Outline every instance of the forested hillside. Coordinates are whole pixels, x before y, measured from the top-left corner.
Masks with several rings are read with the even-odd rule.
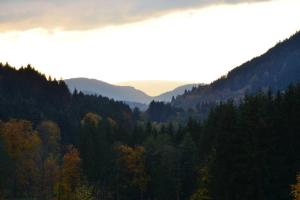
[[[164,93],[158,96],[154,97],[155,102],[156,101],[171,102],[173,98],[175,98],[179,95],[181,95],[188,91],[192,90],[193,88],[198,86],[199,85],[204,85],[202,84],[186,84],[188,85],[183,85],[178,87],[171,91],[167,92]]]
[[[208,197],[213,199],[290,199],[290,186],[295,180],[295,175],[299,171],[300,161],[300,150],[299,145],[300,137],[299,132],[300,128],[299,124],[300,116],[300,84],[297,87],[291,86],[283,93],[274,94],[276,95],[259,93],[253,96],[247,96],[239,106],[235,106],[232,101],[221,105],[212,110],[208,118],[202,125],[202,130],[198,133],[200,158],[203,162],[200,171],[199,187],[192,199],[204,199]]]
[[[300,79],[300,31],[286,40],[279,43],[264,54],[247,62],[231,71],[226,75],[208,85],[201,85],[191,91],[184,94],[176,98],[176,100],[172,101],[172,105],[178,107],[186,109],[191,108],[198,110],[202,109],[202,104],[219,102],[231,99],[238,100],[244,97],[245,94],[252,94],[260,90],[266,91],[270,88],[275,91],[278,90],[283,90],[291,83],[297,83]]]
[[[291,85],[283,92],[271,93],[260,93],[246,96],[238,105],[231,101],[222,103],[211,110],[206,120],[201,122],[191,119],[184,125],[177,123],[159,123],[170,113],[174,114],[173,108],[168,104],[151,102],[150,110],[143,114],[135,110],[132,114],[128,106],[102,97],[84,95],[77,92],[70,94],[64,82],[48,79],[29,66],[17,70],[6,65],[1,65],[0,77],[1,99],[0,146],[0,198],[5,199],[92,200],[96,199],[107,200],[175,200],[220,200],[263,200],[267,199],[280,200],[299,199],[300,183],[296,178],[300,167],[300,85]],[[147,115],[151,121],[143,121],[142,115]],[[158,115],[159,110],[164,115]]]
[[[29,65],[26,67],[18,69],[13,68],[7,64],[4,65],[0,63],[0,120],[7,120],[13,118],[30,120],[35,124],[43,120],[52,120],[58,123],[62,131],[62,139],[64,143],[74,143],[78,140],[79,134],[78,136],[79,123],[83,116],[88,112],[94,112],[100,114],[104,117],[109,117],[115,120],[124,128],[128,129],[133,125],[132,118],[132,113],[129,107],[125,104],[120,102],[116,102],[105,97],[93,95],[84,95],[83,93],[79,92],[70,93],[66,84],[62,81],[52,80],[50,76],[47,78]]]

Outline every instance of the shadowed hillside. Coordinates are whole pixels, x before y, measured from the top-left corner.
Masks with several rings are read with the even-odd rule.
[[[34,124],[44,120],[51,120],[57,122],[62,130],[62,136],[63,142],[70,143],[75,143],[78,139],[78,131],[82,117],[88,112],[94,112],[104,117],[109,117],[122,124],[127,128],[129,128],[132,120],[132,113],[130,109],[126,104],[109,99],[105,97],[93,95],[86,95],[80,92],[70,93],[67,86],[63,80],[58,81],[47,78],[42,74],[29,65],[18,69],[13,68],[7,64],[6,65],[0,64],[0,120],[7,120],[13,118],[31,120]]]
[[[199,86],[191,91],[179,96],[176,100],[172,102],[172,105],[183,108],[194,108],[201,107],[201,104],[209,102],[217,102],[226,100],[231,98],[237,100],[243,98],[245,94],[249,94],[261,90],[265,91],[270,88],[273,90],[284,90],[290,83],[294,83],[300,80],[300,33],[298,33],[286,40],[278,44],[262,55],[249,61],[238,67],[232,70],[226,75],[208,85],[203,86]]]

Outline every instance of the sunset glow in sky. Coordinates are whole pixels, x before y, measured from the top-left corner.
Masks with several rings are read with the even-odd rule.
[[[197,4],[195,0],[188,6],[182,5],[175,5],[169,9],[154,7],[142,13],[127,16],[130,11],[111,17],[111,13],[123,11],[121,7],[107,14],[107,20],[101,21],[101,16],[94,17],[85,13],[84,21],[69,20],[62,14],[62,24],[56,24],[45,16],[43,17],[44,21],[34,20],[40,16],[29,9],[28,13],[33,13],[31,17],[26,20],[17,16],[17,6],[12,15],[15,19],[9,19],[9,14],[0,14],[0,62],[7,62],[14,66],[18,67],[29,63],[42,72],[57,78],[85,77],[94,78],[112,83],[133,80],[173,80],[206,83],[210,82],[224,74],[228,71],[248,60],[263,53],[278,42],[290,36],[300,29],[300,0],[278,0],[257,2],[243,1],[236,3]],[[0,1],[6,7],[13,6],[13,1]],[[125,15],[124,20],[115,20]],[[131,0],[132,5],[137,1]],[[90,18],[93,23],[88,23]]]

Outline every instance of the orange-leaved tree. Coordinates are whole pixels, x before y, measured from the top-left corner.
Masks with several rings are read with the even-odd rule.
[[[300,200],[300,173],[298,173],[296,178],[297,180],[297,182],[293,185],[291,187],[292,191],[291,193],[293,197],[294,200]]]

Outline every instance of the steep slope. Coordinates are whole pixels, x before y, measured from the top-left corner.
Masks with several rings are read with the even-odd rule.
[[[85,93],[95,94],[99,94],[113,99],[115,100],[133,102],[144,103],[148,104],[151,100],[152,98],[143,92],[134,88],[135,87],[125,86],[118,86],[106,83],[106,82],[101,81],[93,79],[81,78],[72,78],[74,79],[69,79],[65,80],[66,83],[71,91],[74,91],[76,89]]]
[[[211,102],[217,102],[229,99],[238,100],[248,93],[253,93],[261,90],[266,91],[269,87],[273,90],[284,90],[290,83],[294,83],[300,81],[300,31],[288,39],[278,44],[262,55],[247,62],[231,71],[226,75],[208,85],[198,87],[187,93],[177,97],[176,100],[172,101],[172,105],[178,107],[186,109],[191,108],[198,108],[203,106],[201,105]]]

